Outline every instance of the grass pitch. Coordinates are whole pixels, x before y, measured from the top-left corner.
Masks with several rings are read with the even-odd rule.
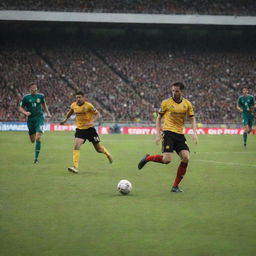
[[[216,255],[235,256],[256,256],[255,242],[256,232],[255,210],[256,174],[256,136],[249,135],[247,149],[243,148],[241,136],[223,135],[216,136],[206,135],[199,136],[200,144],[193,146],[188,135],[187,139],[191,149],[191,159],[187,173],[181,185],[184,192],[176,194],[170,192],[170,187],[176,175],[176,169],[179,162],[178,157],[174,154],[174,160],[169,166],[150,162],[141,171],[137,170],[137,162],[147,153],[155,154],[160,152],[160,146],[155,146],[153,136],[141,135],[109,135],[101,136],[102,144],[106,146],[114,157],[114,163],[110,165],[104,155],[96,153],[90,143],[86,142],[81,149],[80,171],[79,175],[68,173],[67,168],[72,165],[73,132],[44,133],[39,165],[33,165],[34,147],[29,141],[27,133],[19,132],[0,132],[0,156],[1,160],[0,183],[0,235],[1,239],[0,254],[4,256],[36,255],[41,256],[81,255],[90,256],[173,256],[212,256]],[[127,196],[123,196],[116,191],[116,185],[120,179],[129,179],[133,185],[133,191]]]

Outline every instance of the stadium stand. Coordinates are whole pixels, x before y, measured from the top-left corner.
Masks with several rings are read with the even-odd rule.
[[[151,115],[159,105],[162,100],[170,95],[170,83],[174,81],[182,81],[187,85],[186,97],[194,103],[198,121],[206,124],[221,123],[233,123],[241,119],[235,108],[236,102],[242,86],[248,86],[255,89],[256,77],[256,58],[255,49],[238,49],[231,46],[227,47],[205,46],[205,42],[196,42],[194,46],[166,41],[157,42],[141,41],[135,43],[125,38],[125,41],[111,42],[94,41],[90,42],[79,39],[55,40],[38,40],[33,46],[30,41],[20,42],[8,42],[0,44],[0,100],[1,106],[0,121],[25,121],[24,117],[16,110],[23,93],[27,92],[28,84],[32,81],[37,83],[41,92],[45,94],[50,111],[53,115],[53,121],[60,121],[74,98],[74,92],[79,89],[85,92],[89,101],[92,101],[102,114],[102,120],[119,121],[151,121]]]
[[[38,0],[40,1],[32,0],[25,1],[9,0],[2,0],[0,4],[0,10],[32,10],[55,11],[64,11],[87,12],[124,13],[146,13],[169,14],[193,14],[216,15],[254,16],[256,13],[256,2],[252,0],[236,1],[238,0],[224,0],[226,1],[217,0],[213,1],[209,0],[139,0],[90,0],[86,1],[76,0],[71,1],[65,0],[56,0],[52,1],[46,0]]]

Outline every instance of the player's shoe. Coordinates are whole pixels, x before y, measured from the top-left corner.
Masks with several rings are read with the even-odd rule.
[[[34,161],[34,164],[38,164],[39,162],[38,158],[37,160],[36,158]]]
[[[172,187],[171,190],[171,192],[177,192],[175,193],[183,192],[183,190],[181,190],[177,185],[176,187]]]
[[[108,159],[110,164],[113,162],[113,159],[111,155],[112,154],[106,153],[106,155]]]
[[[79,170],[74,167],[69,167],[68,170],[70,172],[78,174],[79,172]]]
[[[149,155],[150,154],[146,154],[140,161],[138,165],[138,169],[142,169],[144,166],[148,161],[146,160]]]
[[[244,144],[245,149],[247,146],[247,144]]]

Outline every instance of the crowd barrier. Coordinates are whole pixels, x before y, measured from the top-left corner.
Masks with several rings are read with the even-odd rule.
[[[243,128],[198,128],[197,131],[198,134],[202,134],[219,135],[224,134],[235,135],[239,135],[243,134],[244,130]],[[140,135],[153,135],[157,133],[155,127],[148,126],[134,127],[124,126],[120,127],[119,134]],[[0,131],[28,131],[26,122],[0,122]],[[46,131],[74,131],[76,127],[75,125],[69,124],[62,125],[53,123],[49,123],[44,125],[43,130]],[[110,126],[96,126],[97,130],[99,134],[107,134],[114,133]],[[190,128],[185,128],[184,131],[185,134],[190,134],[194,131]],[[256,134],[256,129],[253,129],[253,134]]]

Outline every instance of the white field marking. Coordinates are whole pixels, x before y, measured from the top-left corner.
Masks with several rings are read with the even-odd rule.
[[[245,151],[241,152],[226,152],[228,151],[222,152],[211,152],[201,151],[203,152],[199,151],[196,151],[196,153],[198,153],[203,154],[201,153],[208,154],[231,154],[229,153],[236,154],[255,154],[256,152],[249,151],[243,152]]]
[[[209,160],[195,160],[197,159],[194,160],[192,161],[199,162],[211,163],[218,164],[230,165],[239,166],[243,166],[252,167],[256,167],[256,165],[243,164],[237,163],[228,162],[224,162]]]

